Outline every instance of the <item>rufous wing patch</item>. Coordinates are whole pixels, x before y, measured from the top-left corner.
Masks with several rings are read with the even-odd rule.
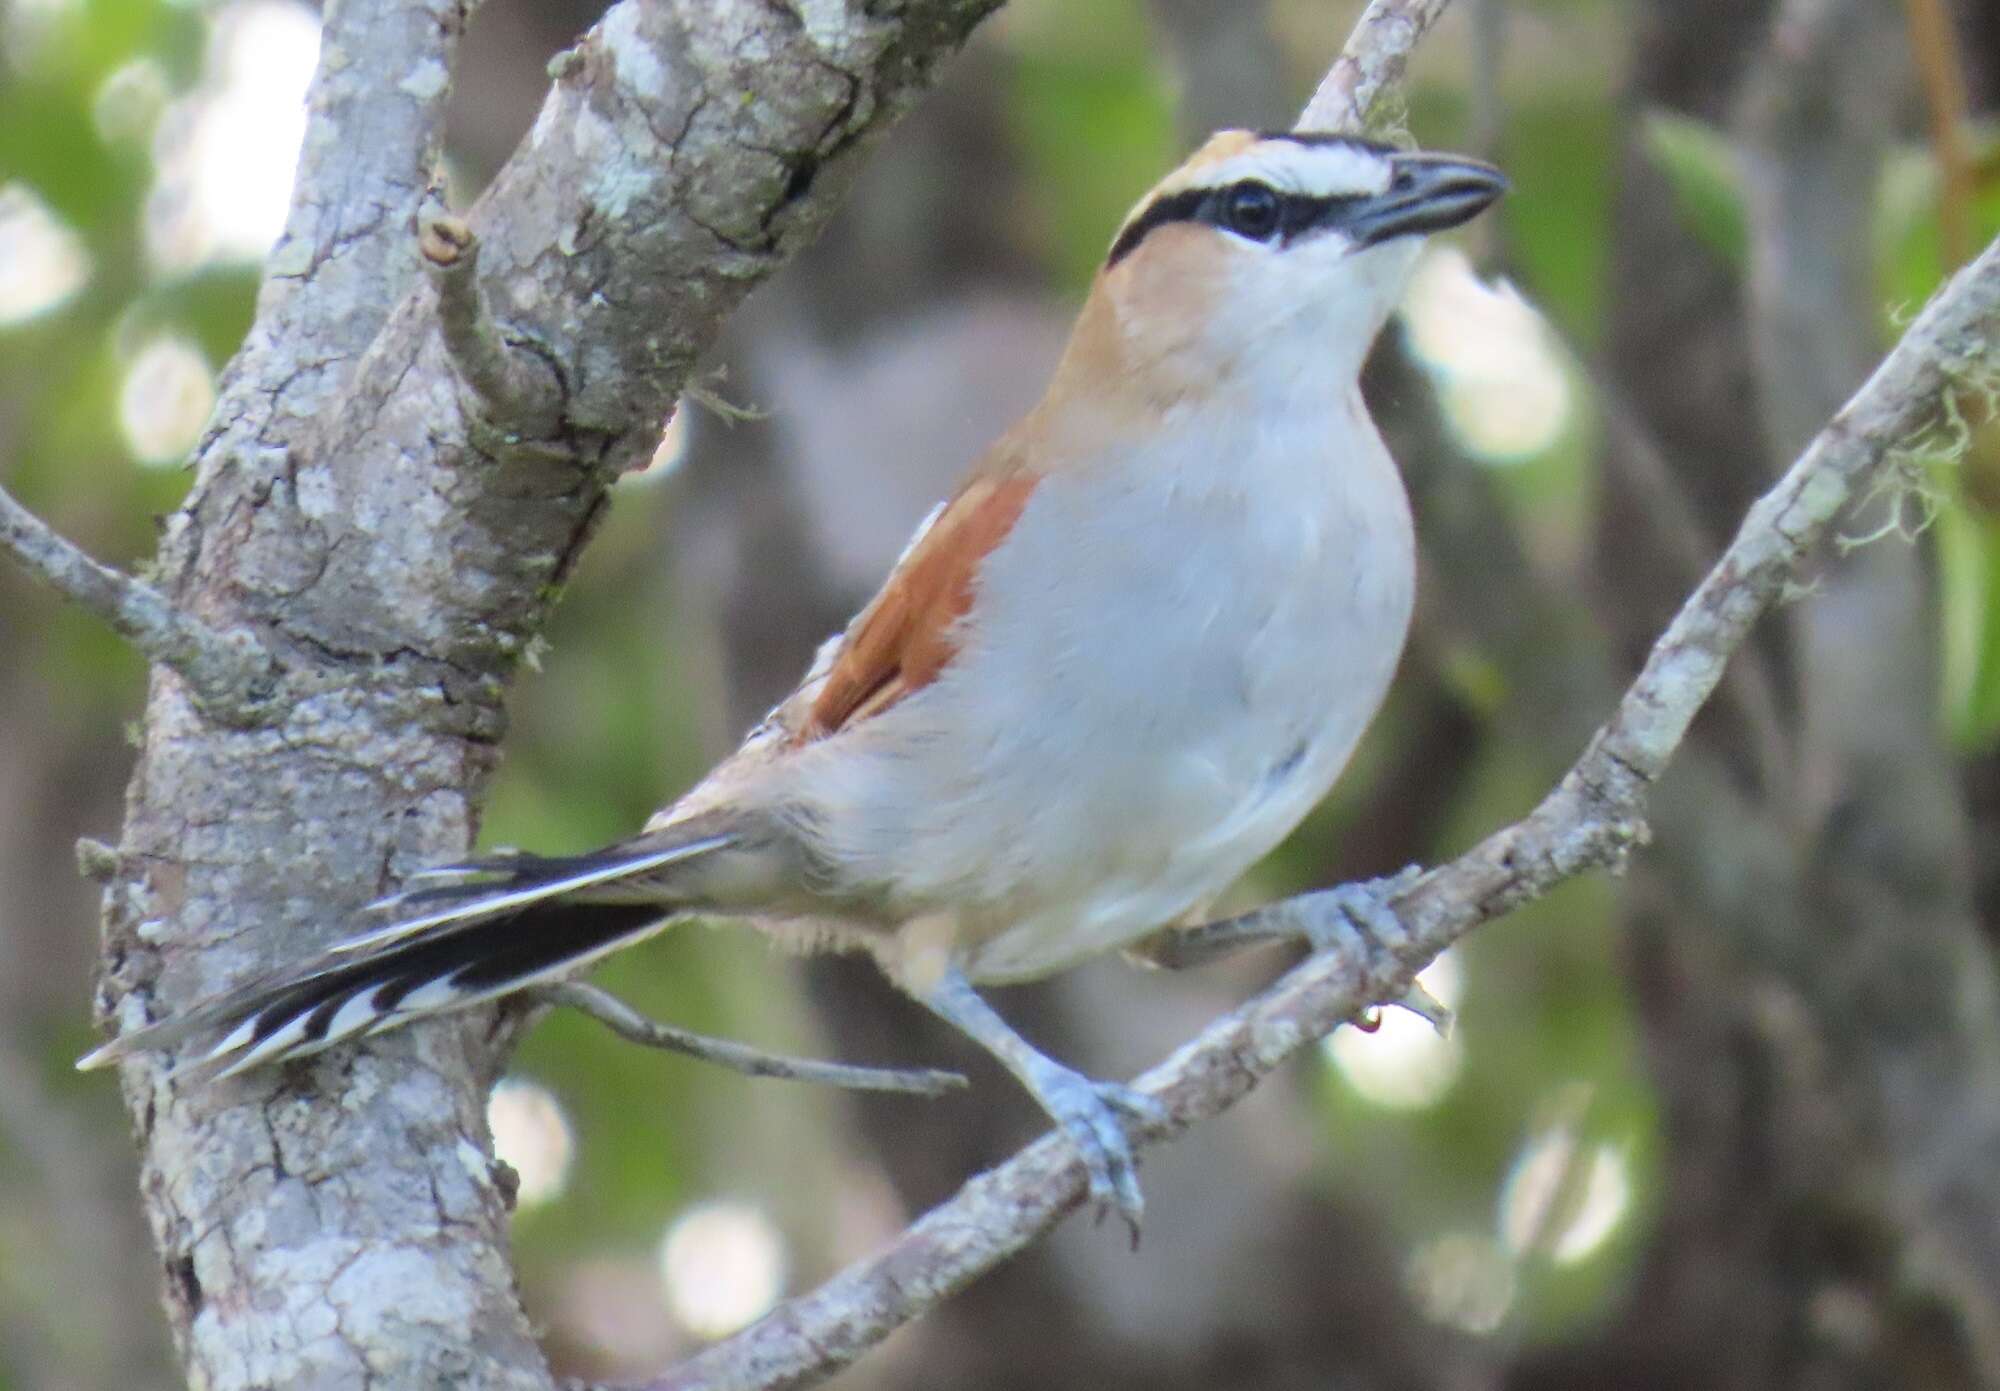
[[[798,734],[801,742],[820,738],[882,711],[934,681],[958,651],[957,621],[971,609],[980,564],[1015,526],[1040,476],[1023,471],[974,477],[941,512],[889,577],[881,591],[850,627]]]

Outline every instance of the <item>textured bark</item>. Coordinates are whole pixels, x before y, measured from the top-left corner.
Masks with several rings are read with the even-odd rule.
[[[626,0],[563,60],[536,128],[469,218],[480,241],[480,285],[511,350],[540,383],[552,425],[536,438],[501,432],[471,411],[437,331],[433,290],[416,282],[414,214],[434,174],[438,124],[463,11],[450,1],[352,0],[331,6],[293,211],[260,300],[256,327],[230,371],[190,496],[162,540],[160,586],[182,609],[219,629],[249,631],[275,659],[268,692],[204,714],[178,675],[156,673],[106,913],[103,1009],[131,1025],[326,940],[342,917],[418,862],[464,852],[501,730],[507,678],[581,551],[618,471],[646,458],[690,368],[740,298],[814,232],[844,185],[860,142],[902,111],[995,0],[805,6]],[[507,1175],[492,1164],[482,1109],[500,1055],[489,1015],[479,1015],[221,1086],[178,1086],[149,1058],[126,1065],[123,1082],[144,1153],[146,1200],[166,1271],[169,1312],[193,1382],[211,1387],[400,1385],[543,1386],[548,1375],[514,1295],[506,1254]]]
[[[1370,0],[1346,46],[1310,100],[1296,125],[1302,130],[1359,132],[1367,129],[1379,97],[1400,85],[1415,46],[1448,8],[1451,0]]]

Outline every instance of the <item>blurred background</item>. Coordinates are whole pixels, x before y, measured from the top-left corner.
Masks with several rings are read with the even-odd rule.
[[[1146,1159],[1146,1244],[1077,1221],[840,1379],[841,1387],[2000,1387],[2000,757],[2000,437],[1971,391],[1942,430],[1912,443],[1813,586],[1761,628],[1657,799],[1653,842],[1620,878],[1585,881],[1477,935],[1425,975],[1460,1020],[1448,1038],[1401,1012],[1338,1034],[1223,1120]],[[1526,810],[1579,747],[1745,507],[1829,415],[1944,273],[2000,227],[2000,7],[1972,0],[1462,0],[1420,51],[1401,119],[1421,143],[1497,159],[1516,188],[1499,212],[1429,253],[1368,388],[1414,493],[1424,564],[1419,622],[1392,701],[1335,795],[1226,907],[1445,856]],[[631,477],[519,692],[484,841],[576,850],[628,831],[734,741],[877,582],[913,524],[1042,385],[1076,302],[1127,204],[1212,127],[1288,124],[1350,28],[1357,0],[1014,0],[880,147],[834,228],[738,316],[703,385],[732,410],[686,406],[651,468]],[[819,1281],[1042,1128],[1020,1091],[854,961],[790,961],[746,933],[691,925],[606,964],[598,979],[660,1018],[785,1049],[967,1069],[974,1089],[944,1102],[855,1097],[739,1077],[619,1043],[586,1019],[554,1016],[532,1034],[490,1106],[496,1143],[522,1179],[515,1234],[522,1291],[562,1372],[638,1376]],[[0,0],[0,481],[103,559],[141,566],[253,306],[258,260],[281,224],[319,21],[297,0]],[[116,639],[0,566],[0,1389],[174,1385],[122,1115],[110,1083],[68,1070],[86,1045],[97,905],[73,865],[79,835],[115,840],[143,671]],[[1282,967],[1276,951],[1182,977],[1108,961],[1001,1000],[1030,1036],[1091,1072],[1129,1076]],[[488,0],[465,43],[449,148],[453,200],[469,204],[534,117],[549,60],[602,8],[573,0]]]

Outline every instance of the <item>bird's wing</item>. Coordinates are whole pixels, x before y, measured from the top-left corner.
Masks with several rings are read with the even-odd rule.
[[[848,628],[796,734],[799,743],[821,738],[881,712],[934,681],[956,653],[960,639],[955,627],[972,605],[980,564],[1015,526],[1040,475],[1018,470],[975,475],[919,534],[877,595]]]

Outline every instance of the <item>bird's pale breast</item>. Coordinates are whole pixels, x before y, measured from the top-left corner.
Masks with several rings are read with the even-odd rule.
[[[987,557],[957,658],[933,684],[842,737],[842,757],[807,755],[799,780],[834,861],[909,917],[955,919],[958,961],[973,980],[1026,979],[1050,973],[1158,928],[1218,893],[1286,835],[1332,784],[1384,694],[1402,645],[1414,590],[1410,523],[1399,477],[1364,415],[1286,423],[1188,422],[1170,458],[1053,475],[1037,486],[1009,537]]]

